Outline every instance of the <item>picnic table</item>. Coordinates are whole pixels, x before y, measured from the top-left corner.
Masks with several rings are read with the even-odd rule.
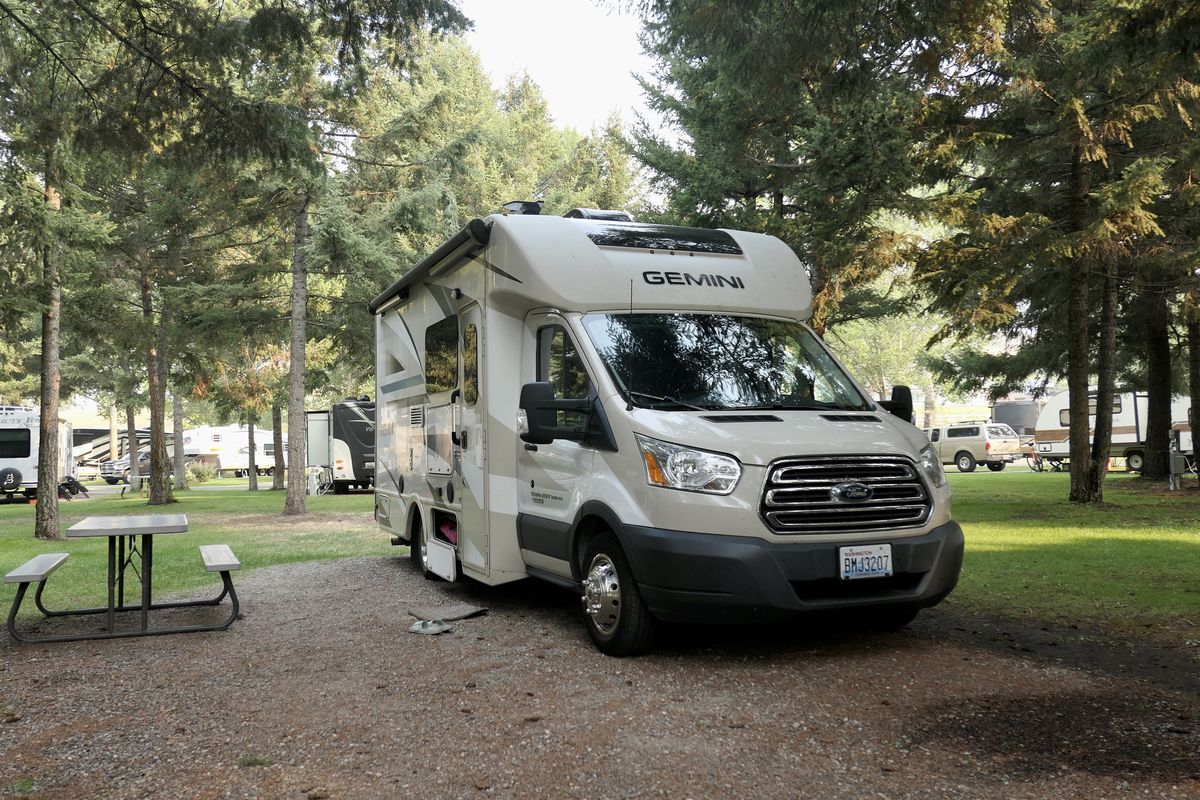
[[[129,637],[227,629],[238,616],[239,604],[229,572],[240,568],[240,563],[227,545],[205,545],[200,547],[200,553],[206,572],[221,572],[223,588],[219,595],[212,599],[155,603],[152,598],[154,536],[185,534],[189,529],[185,514],[152,514],[121,516],[90,516],[66,530],[66,538],[108,537],[107,604],[101,607],[63,610],[48,609],[41,600],[47,578],[69,557],[67,553],[41,554],[5,576],[5,582],[20,583],[8,620],[9,633],[18,641],[29,642],[67,641]],[[15,620],[29,584],[36,582],[35,605],[45,617],[57,617],[106,614],[106,629],[99,632],[33,637],[17,632]],[[228,596],[231,602],[231,614],[218,623],[160,627],[150,627],[150,612],[156,610],[218,605]],[[141,590],[140,602],[134,606],[125,604],[125,584],[127,571],[135,574]],[[116,613],[140,611],[139,626],[133,630],[116,630]]]

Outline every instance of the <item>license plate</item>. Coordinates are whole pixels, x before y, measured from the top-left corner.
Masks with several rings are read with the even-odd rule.
[[[891,576],[893,572],[891,544],[886,544],[842,547],[839,549],[840,577],[846,580]]]

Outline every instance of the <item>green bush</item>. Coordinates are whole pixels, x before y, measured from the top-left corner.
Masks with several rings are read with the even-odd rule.
[[[212,465],[198,461],[187,465],[186,470],[189,483],[203,483],[216,477],[216,470]]]

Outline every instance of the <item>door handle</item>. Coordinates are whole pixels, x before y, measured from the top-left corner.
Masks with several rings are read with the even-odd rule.
[[[538,446],[535,444],[525,443],[523,448],[527,451],[534,452],[538,452]]]

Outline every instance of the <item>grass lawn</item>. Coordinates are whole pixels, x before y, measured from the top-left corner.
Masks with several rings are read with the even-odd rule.
[[[1147,484],[1135,476],[1118,473],[1108,475],[1105,486],[1106,503],[1098,509],[1067,504],[1069,474],[1008,471],[1002,473],[950,474],[954,515],[963,527],[966,539],[966,556],[960,585],[951,599],[956,605],[1033,622],[1042,620],[1100,628],[1128,634],[1200,644],[1200,495],[1193,480],[1185,491],[1166,492],[1161,484]]]
[[[959,608],[1034,622],[1047,621],[1200,645],[1200,492],[1193,488],[1170,494],[1129,474],[1111,474],[1106,483],[1106,504],[1099,508],[1079,508],[1066,503],[1069,476],[1062,473],[1033,473],[1014,469],[999,473],[950,474],[954,514],[965,530],[967,552],[961,581],[950,601]],[[279,563],[368,555],[399,554],[373,523],[371,494],[308,497],[311,516],[298,519],[282,518],[283,492],[198,489],[179,493],[180,502],[165,509],[150,509],[141,498],[123,500],[115,496],[59,505],[64,529],[87,514],[188,513],[190,534],[156,537],[155,588],[157,597],[218,585],[216,577],[203,573],[196,546],[219,541],[230,545],[247,569]],[[69,551],[73,558],[47,583],[46,598],[50,607],[101,605],[105,595],[105,539],[40,542],[32,539],[33,506],[0,506],[0,571],[8,571],[39,552]],[[0,610],[6,609],[15,591],[10,584],[0,589]]]
[[[300,518],[281,517],[284,492],[213,491],[195,490],[176,493],[180,502],[166,507],[148,507],[143,499],[93,495],[92,500],[60,503],[61,526],[64,530],[87,515],[182,513],[189,515],[188,534],[155,536],[154,585],[156,598],[210,587],[219,590],[219,575],[204,573],[197,546],[212,543],[228,543],[247,569],[281,563],[370,555],[394,555],[398,553],[372,519],[373,499],[371,494],[325,495],[307,498],[310,515]],[[106,597],[107,539],[102,537],[49,542],[35,540],[32,535],[34,510],[33,505],[0,505],[0,573],[7,572],[41,552],[70,552],[72,557],[47,582],[44,598],[49,608],[103,605]],[[16,590],[14,583],[0,586],[0,611],[6,614]],[[23,606],[22,614],[38,615],[30,598]]]

